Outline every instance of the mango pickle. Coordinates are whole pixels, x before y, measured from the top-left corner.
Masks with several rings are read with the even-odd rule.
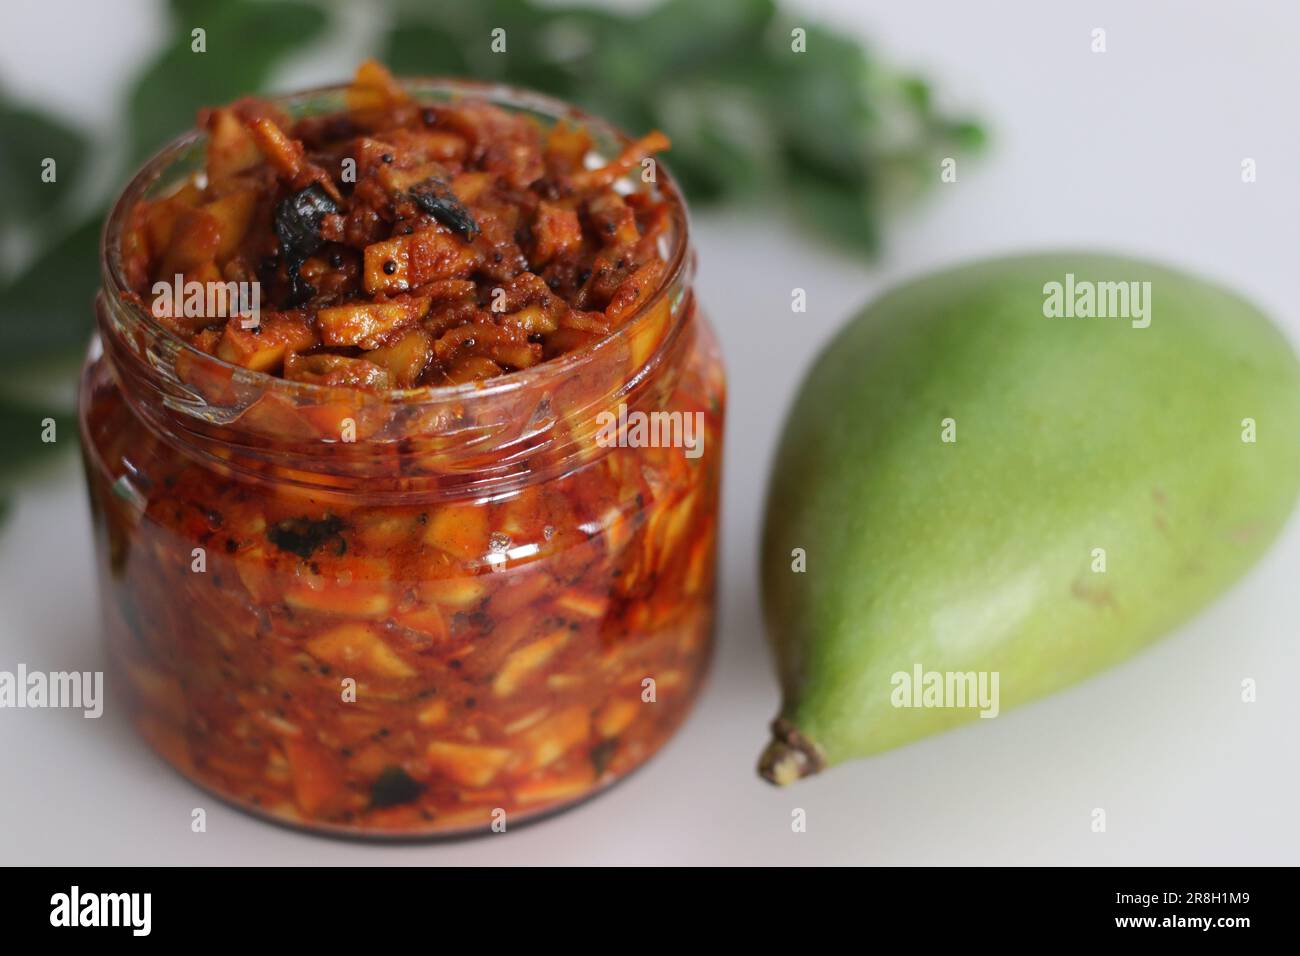
[[[711,655],[725,383],[716,341],[690,290],[694,266],[682,197],[666,171],[643,183],[639,159],[669,145],[658,133],[636,141],[570,107],[526,93],[448,81],[397,81],[377,64],[364,64],[352,86],[205,110],[197,131],[160,152],[125,190],[110,218],[96,341],[83,374],[79,403],[107,643],[118,689],[141,736],[185,777],[251,813],[307,829],[357,836],[436,836],[482,831],[547,814],[604,789],[650,759],[681,725],[702,685]],[[261,321],[251,329],[237,316],[160,316],[151,295],[166,269],[189,281],[251,276],[262,282]],[[601,442],[598,414],[625,405],[629,413],[689,415],[699,423],[699,449]]]

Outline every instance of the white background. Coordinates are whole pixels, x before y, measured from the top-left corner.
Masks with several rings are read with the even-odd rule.
[[[777,430],[799,377],[815,350],[856,307],[899,278],[974,255],[1047,246],[1105,247],[1143,253],[1204,271],[1244,290],[1300,338],[1297,282],[1300,241],[1300,111],[1295,98],[1300,6],[1287,2],[838,2],[802,0],[794,5],[870,40],[878,54],[932,76],[948,102],[986,117],[995,137],[989,153],[890,228],[887,257],[873,266],[835,252],[758,213],[697,217],[700,294],[722,336],[730,377],[721,628],[711,683],[682,733],[644,770],[596,801],[535,827],[453,844],[375,846],[307,836],[255,821],[194,790],[151,755],[113,709],[97,722],[66,711],[0,711],[0,863],[224,863],[475,864],[556,863],[1204,864],[1300,862],[1300,813],[1296,813],[1300,670],[1300,521],[1242,584],[1178,634],[1119,668],[1059,696],[779,791],[758,782],[753,767],[778,699],[759,628],[754,558],[764,483]],[[79,470],[70,456],[41,486],[26,488],[0,540],[0,670],[101,668],[86,509]],[[154,3],[6,0],[0,40],[0,78],[12,94],[48,100],[109,136],[123,76],[157,42],[162,21]],[[280,87],[343,78],[367,43],[365,17],[358,16],[326,52],[283,72]],[[808,315],[788,311],[793,287],[808,289]],[[208,833],[188,830],[194,806],[208,808]],[[1239,702],[1243,677],[1259,681],[1258,703]],[[1092,28],[1107,29],[1108,53],[1089,52]],[[1240,182],[1242,158],[1257,159],[1258,183]],[[1108,832],[1090,832],[1092,808],[1106,808]],[[790,831],[795,806],[807,811],[807,833]]]

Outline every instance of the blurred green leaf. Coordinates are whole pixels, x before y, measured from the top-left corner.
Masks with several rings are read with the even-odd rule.
[[[666,0],[635,19],[624,33],[630,48],[636,48],[642,80],[693,72],[706,72],[721,69],[738,60],[750,60],[763,50],[764,36],[776,13],[774,0],[711,0],[707,4],[694,0]]]
[[[85,347],[93,324],[93,299],[99,284],[99,243],[103,215],[94,215],[85,219],[41,253],[16,280],[0,291],[0,314],[5,318],[0,324],[0,369],[77,356]]]
[[[987,141],[987,134],[984,128],[973,120],[958,120],[947,123],[947,136],[955,145],[959,151],[973,151],[983,148]]]
[[[0,525],[9,516],[10,504],[6,494],[14,482],[35,471],[42,465],[56,460],[61,449],[75,446],[77,439],[75,417],[70,413],[0,398],[0,446],[5,452],[0,458]],[[57,441],[46,443],[42,437],[48,419],[53,419]]]
[[[73,191],[86,164],[88,143],[84,136],[55,117],[5,101],[0,101],[0,187],[0,228],[8,228],[40,220],[59,207]],[[55,161],[53,182],[43,181],[44,162],[47,158]]]
[[[198,109],[220,104],[261,90],[274,66],[287,54],[303,47],[321,35],[327,22],[326,11],[315,5],[294,0],[172,0],[173,38],[155,61],[140,75],[129,97],[129,111],[132,165],[141,161],[169,139],[193,126]],[[192,30],[203,29],[206,52],[194,52]]]
[[[872,191],[865,181],[856,185],[840,182],[812,170],[798,168],[792,171],[788,186],[788,193],[795,216],[814,232],[841,245],[869,256],[877,254],[880,244],[877,209]]]
[[[453,33],[421,22],[400,21],[388,34],[382,59],[396,75],[431,76],[464,74],[468,69],[461,42]]]
[[[581,7],[544,8],[523,0],[485,0],[469,5],[453,0],[398,0],[396,16],[381,49],[381,56],[394,73],[421,75],[458,74],[484,80],[503,81],[568,98],[591,77],[589,58],[606,43],[610,30],[627,25],[624,18],[615,13]],[[505,53],[493,52],[493,30],[504,29]]]
[[[771,109],[772,120],[789,153],[802,157],[818,168],[845,181],[856,182],[865,175],[876,116],[867,94],[870,69],[865,52],[853,41],[813,25],[807,27],[807,53],[790,52],[788,43],[776,50],[764,79],[764,92]]]
[[[711,80],[691,79],[664,84],[661,95],[652,105],[653,125],[671,131],[672,147],[666,157],[667,165],[687,193],[697,201],[717,201],[756,193],[779,178],[781,145],[771,130],[762,101],[731,85]]]
[[[930,115],[932,110],[932,96],[929,84],[920,77],[907,77],[900,82],[900,91],[921,115]]]
[[[5,477],[17,470],[51,458],[59,446],[76,444],[76,432],[74,418],[69,411],[58,411],[0,396],[0,448],[4,448],[3,465]],[[42,436],[47,418],[54,421],[57,441],[46,443]]]

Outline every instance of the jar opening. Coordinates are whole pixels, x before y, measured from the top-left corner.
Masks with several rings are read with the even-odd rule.
[[[249,384],[309,395],[320,391],[337,391],[337,387],[293,381],[233,364],[194,347],[129,298],[122,256],[122,241],[130,213],[140,200],[165,193],[180,183],[179,175],[195,171],[207,138],[200,130],[190,130],[161,149],[134,175],[107,215],[100,246],[103,286],[122,318],[155,334],[165,351],[216,367]],[[666,266],[657,288],[624,323],[596,342],[522,369],[481,382],[377,390],[368,393],[391,402],[447,399],[488,394],[522,388],[540,379],[568,374],[619,339],[634,335],[647,316],[676,291],[689,287],[694,264],[689,245],[689,218],[680,189],[663,164],[658,164],[653,194],[666,201],[673,221],[661,252]],[[416,100],[442,103],[472,96],[509,110],[525,112],[547,125],[563,120],[578,124],[592,133],[601,154],[612,154],[633,140],[626,132],[565,102],[532,91],[508,85],[453,78],[419,77],[398,80]],[[342,109],[347,85],[337,84],[266,99],[295,118]]]
[[[346,479],[392,476],[392,457],[437,459],[441,487],[451,483],[484,495],[521,481],[538,480],[601,454],[592,446],[599,414],[621,404],[648,406],[670,389],[693,306],[690,285],[694,269],[685,204],[674,180],[660,168],[649,190],[667,206],[670,222],[660,240],[665,269],[656,289],[620,325],[598,341],[534,365],[479,382],[379,390],[297,381],[232,364],[187,342],[138,303],[125,276],[123,238],[136,203],[166,194],[202,166],[207,135],[192,130],[160,151],[131,180],[108,217],[101,244],[104,285],[96,306],[104,353],[128,402],[156,434],[210,463],[255,477],[275,469],[280,478],[316,488],[327,475],[331,489]],[[565,120],[588,130],[596,155],[612,157],[633,140],[613,126],[557,100],[512,87],[447,79],[406,79],[401,84],[418,102],[443,103],[471,97],[537,117],[543,126]],[[333,86],[271,99],[294,118],[343,110],[346,86]]]

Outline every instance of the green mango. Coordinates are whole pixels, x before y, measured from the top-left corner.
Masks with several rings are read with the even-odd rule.
[[[1055,691],[1125,659],[1192,615],[1244,573],[1279,533],[1300,489],[1300,367],[1283,334],[1252,304],[1214,284],[1146,261],[1064,252],[989,260],[927,276],[885,295],[857,316],[815,360],[786,422],[768,494],[762,545],[763,612],[780,674],[784,701],[759,773],[782,785],[842,761],[882,751]],[[1127,305],[1112,283],[1134,283]],[[977,705],[978,679],[985,679],[986,705]]]

